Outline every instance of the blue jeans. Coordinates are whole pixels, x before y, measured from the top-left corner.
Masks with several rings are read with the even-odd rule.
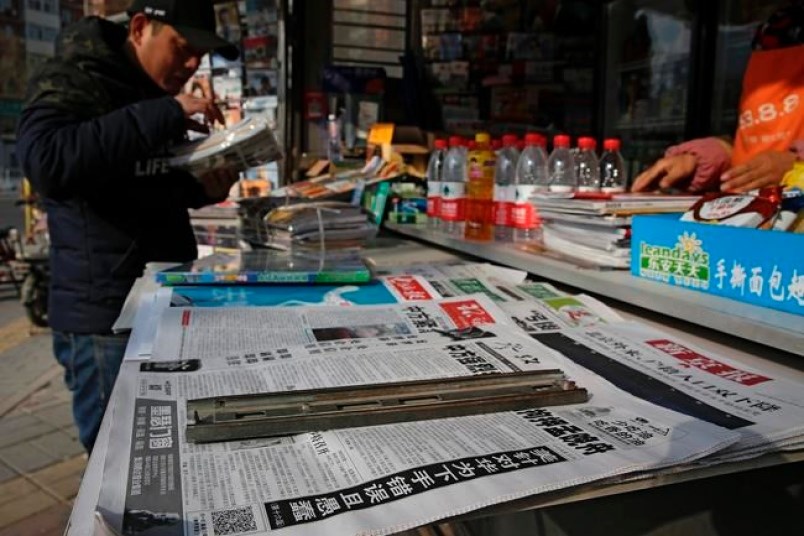
[[[74,419],[79,431],[79,438],[87,452],[91,452],[125,352],[128,335],[94,335],[59,332],[53,331],[53,346],[56,359],[65,369],[64,379],[73,396],[73,411]]]

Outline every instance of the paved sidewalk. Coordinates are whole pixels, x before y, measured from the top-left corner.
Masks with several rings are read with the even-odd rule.
[[[68,519],[86,462],[86,457],[77,437],[77,431],[73,424],[70,405],[70,394],[63,382],[62,370],[52,356],[50,332],[46,330],[33,330],[11,291],[0,288],[0,536],[61,535]]]

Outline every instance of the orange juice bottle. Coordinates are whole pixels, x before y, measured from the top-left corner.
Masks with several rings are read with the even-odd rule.
[[[495,159],[495,155],[491,147],[491,139],[488,133],[481,132],[475,135],[475,148],[469,152],[467,170],[468,175],[466,209],[465,238],[473,240],[490,241],[493,237],[493,222],[492,218]]]

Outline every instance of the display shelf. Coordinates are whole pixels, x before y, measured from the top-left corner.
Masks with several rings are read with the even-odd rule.
[[[593,294],[617,300],[651,311],[679,319],[798,355],[804,355],[804,320],[801,316],[747,304],[698,292],[638,278],[625,271],[582,268],[565,261],[517,250],[509,244],[471,242],[431,231],[421,226],[387,223],[385,228],[406,236],[528,272],[534,275],[578,288]]]

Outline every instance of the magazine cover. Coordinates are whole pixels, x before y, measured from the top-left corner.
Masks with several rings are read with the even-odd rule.
[[[240,41],[241,37],[241,31],[240,16],[238,10],[237,2],[229,2],[225,3],[220,3],[215,5],[216,23],[216,30],[219,36],[229,42],[236,43]]]
[[[357,254],[348,252],[340,253],[294,252],[267,250],[252,251],[227,254],[215,254],[157,273],[156,281],[164,285],[205,284],[276,284],[303,283],[307,284],[366,283],[371,280],[371,273],[363,260]]]
[[[249,68],[247,71],[247,81],[248,85],[245,89],[246,96],[253,97],[275,95],[277,92],[277,71],[268,69],[253,69]]]
[[[201,286],[174,286],[170,304],[174,306],[213,307],[266,306],[286,307],[291,306],[331,305],[347,306],[356,305],[380,305],[398,303],[396,297],[391,293],[383,282],[376,281],[361,285],[323,285],[235,286],[219,287]]]
[[[243,48],[245,64],[249,67],[266,68],[271,67],[275,61],[277,43],[275,37],[269,36],[256,36],[243,39]]]

